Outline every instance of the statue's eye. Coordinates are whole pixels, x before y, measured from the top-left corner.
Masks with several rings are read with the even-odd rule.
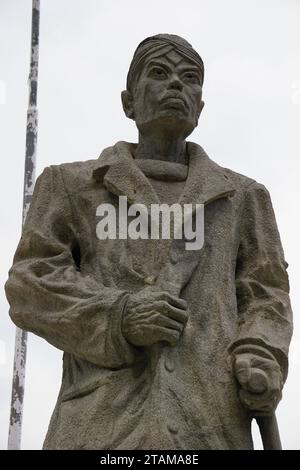
[[[153,67],[150,71],[150,76],[156,79],[163,79],[167,78],[167,74],[165,70],[163,68],[159,67]]]
[[[184,74],[183,79],[188,82],[191,83],[200,84],[200,79],[198,74],[194,72],[188,72]]]

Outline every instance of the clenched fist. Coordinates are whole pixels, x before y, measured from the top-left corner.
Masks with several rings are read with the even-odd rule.
[[[122,332],[128,342],[136,346],[149,346],[160,341],[164,341],[173,346],[177,343],[188,319],[187,305],[186,301],[163,291],[155,291],[148,287],[137,293],[131,294],[127,302],[122,321]]]
[[[261,414],[270,414],[275,410],[281,398],[283,385],[282,374],[279,366],[275,359],[270,359],[251,353],[241,353],[235,355],[233,366],[234,373],[241,387],[239,394],[242,402],[248,409],[255,411]]]

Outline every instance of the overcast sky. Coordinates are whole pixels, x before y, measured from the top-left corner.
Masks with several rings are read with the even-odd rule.
[[[187,39],[202,56],[206,70],[204,89],[205,106],[198,127],[188,139],[201,144],[215,162],[256,179],[270,190],[289,270],[292,303],[295,319],[295,331],[291,348],[289,377],[277,413],[284,449],[300,449],[300,408],[299,401],[300,379],[300,261],[299,256],[300,132],[300,4],[299,0],[153,0],[41,0],[40,69],[38,98],[39,124],[37,174],[47,165],[97,158],[102,149],[120,140],[137,141],[134,123],[125,118],[121,107],[120,92],[124,89],[127,70],[136,45],[147,36],[164,32],[179,34]],[[31,0],[0,0],[0,151],[1,159],[0,212],[1,218],[0,261],[0,448],[6,448],[8,427],[15,328],[8,316],[8,307],[3,288],[21,232],[26,110],[27,106],[31,16]],[[41,449],[60,384],[62,354],[43,340],[29,335],[22,449]],[[259,449],[260,444],[256,435],[255,440]]]

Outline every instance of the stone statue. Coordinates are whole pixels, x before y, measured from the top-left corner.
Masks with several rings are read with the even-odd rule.
[[[125,115],[135,121],[139,134],[138,144],[121,141],[103,151],[98,159],[47,167],[37,180],[31,205],[6,286],[11,318],[15,324],[42,337],[64,352],[62,385],[44,444],[46,449],[252,449],[251,420],[256,413],[272,414],[280,400],[288,368],[288,349],[292,331],[292,324],[287,267],[268,191],[262,184],[214,163],[199,145],[186,140],[197,125],[203,107],[202,92],[204,69],[202,59],[187,41],[175,35],[161,34],[143,40],[136,49],[128,74],[126,91],[121,92]],[[168,237],[97,237],[98,207],[104,204],[118,208],[122,197],[128,208],[137,203],[147,208],[154,204],[204,205],[204,246],[197,250],[186,249],[184,238]],[[129,210],[128,222],[133,220]]]

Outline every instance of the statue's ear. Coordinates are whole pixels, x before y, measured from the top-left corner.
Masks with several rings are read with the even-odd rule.
[[[123,90],[121,94],[121,98],[124,111],[127,117],[131,119],[134,119],[133,98],[132,94],[127,90]]]

